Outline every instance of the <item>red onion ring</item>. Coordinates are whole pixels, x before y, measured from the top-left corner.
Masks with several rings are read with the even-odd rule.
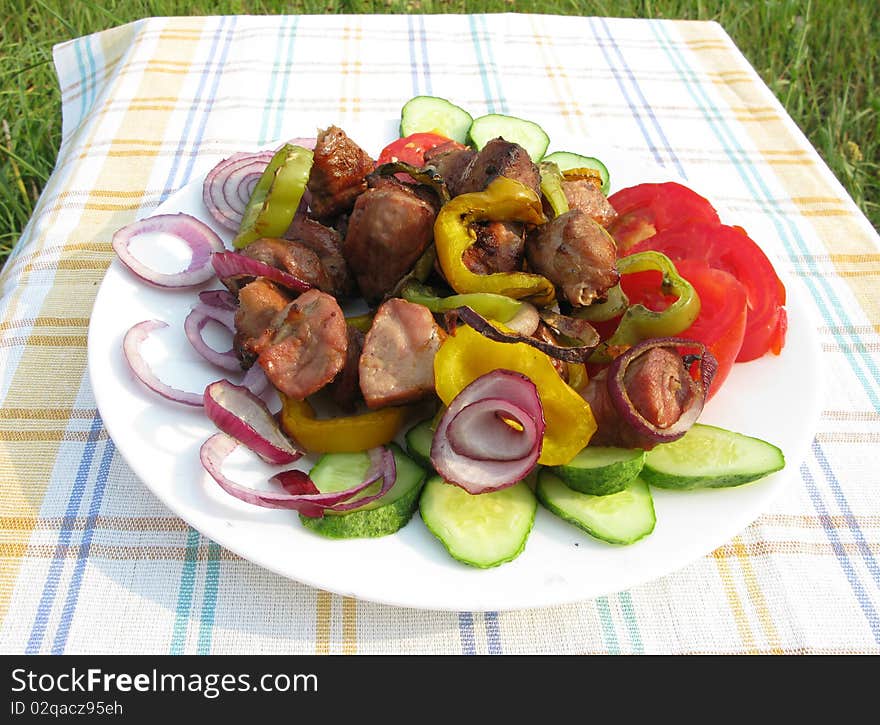
[[[234,252],[221,251],[212,255],[212,265],[218,277],[226,284],[228,280],[243,276],[252,277],[264,277],[297,292],[304,292],[311,288],[311,285],[288,273],[242,254]]]
[[[667,337],[650,339],[635,345],[613,360],[608,369],[607,385],[611,401],[620,418],[638,435],[654,443],[667,443],[682,437],[699,417],[703,409],[711,383],[717,369],[717,361],[703,343],[688,339]],[[641,415],[634,405],[624,384],[624,377],[629,366],[638,358],[652,348],[673,348],[677,353],[680,348],[690,349],[697,348],[701,350],[697,358],[700,363],[700,372],[697,389],[691,404],[681,415],[676,423],[666,428],[660,428]]]
[[[133,273],[142,280],[155,286],[177,288],[194,286],[203,283],[213,276],[211,261],[212,252],[223,252],[225,248],[223,241],[212,229],[196,218],[184,213],[156,215],[139,220],[121,228],[113,235],[112,245],[121,262]],[[164,233],[175,237],[186,244],[192,252],[192,257],[187,268],[180,272],[170,274],[159,272],[148,267],[131,254],[129,247],[132,241],[138,236],[151,233]]]
[[[249,390],[253,394],[259,397],[265,392],[269,385],[269,381],[260,365],[254,363],[247,371],[241,381],[241,385]]]
[[[536,387],[528,377],[514,371],[498,369],[479,377],[463,389],[452,401],[438,423],[433,439],[430,455],[434,467],[444,479],[461,487],[472,494],[486,493],[514,485],[534,469],[541,452],[545,427],[543,411]],[[515,447],[526,452],[516,459],[510,459],[511,436],[521,436]],[[512,417],[524,429],[518,433],[507,421]],[[497,444],[507,446],[507,450],[496,448]]]
[[[271,151],[252,153],[239,152],[220,162],[208,173],[203,184],[203,201],[213,218],[224,227],[232,231],[238,231],[246,205],[251,197],[254,187],[268,165],[273,155]]]
[[[393,455],[385,448],[369,450],[372,465],[364,481],[343,491],[328,493],[298,493],[315,489],[313,481],[303,481],[304,473],[300,471],[288,471],[274,476],[271,480],[280,484],[286,490],[282,493],[256,491],[236,483],[222,473],[223,463],[240,443],[223,432],[211,436],[200,448],[200,459],[204,468],[227,493],[244,502],[267,508],[295,510],[309,517],[321,517],[326,509],[337,511],[356,508],[384,494],[393,486],[396,476]],[[381,478],[384,480],[379,494],[352,501],[350,500]],[[351,508],[342,509],[343,505]]]
[[[217,322],[227,328],[230,332],[234,332],[234,322],[227,325],[227,319],[231,317],[229,312],[210,307],[204,304],[198,304],[193,308],[184,321],[184,330],[187,338],[193,347],[204,359],[220,368],[231,372],[241,370],[241,364],[235,352],[232,348],[224,352],[217,351],[204,340],[202,333],[205,326],[211,321]]]
[[[263,401],[245,387],[236,385],[225,379],[210,383],[204,391],[204,404],[206,415],[222,431],[241,442],[269,463],[278,464],[290,463],[298,459],[302,454],[285,435]]]
[[[159,320],[147,320],[134,325],[126,334],[123,341],[123,351],[125,359],[137,379],[150,389],[162,396],[170,400],[192,406],[199,407],[203,405],[203,395],[179,390],[164,383],[153,373],[141,354],[140,347],[152,331],[163,328],[168,327],[167,323]]]

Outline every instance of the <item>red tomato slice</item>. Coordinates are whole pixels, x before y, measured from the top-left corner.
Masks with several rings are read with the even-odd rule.
[[[442,144],[456,143],[449,138],[433,133],[416,133],[398,139],[392,142],[381,151],[378,160],[379,164],[400,161],[419,167],[425,166],[424,156],[427,151]]]
[[[697,222],[691,222],[659,233],[638,243],[629,250],[630,254],[652,249],[664,253],[678,265],[679,260],[701,260],[714,269],[719,269],[732,275],[746,288],[748,312],[744,341],[736,359],[739,363],[762,357],[769,350],[777,354],[782,350],[787,326],[787,318],[785,308],[785,290],[770,261],[759,247],[750,239],[742,228]]]
[[[608,199],[619,216],[609,227],[609,231],[617,242],[621,256],[642,240],[691,220],[710,223],[720,223],[719,217],[710,202],[685,186],[672,182],[660,183],[646,183],[623,189],[612,194]]]
[[[713,269],[701,260],[680,260],[675,263],[679,274],[692,284],[700,298],[701,306],[700,313],[692,325],[678,336],[703,342],[718,361],[718,368],[709,391],[709,399],[718,391],[727,378],[740,350],[745,335],[747,316],[747,290],[733,276],[721,270]],[[676,297],[662,294],[660,273],[652,271],[623,275],[620,284],[632,303],[640,303],[653,310],[658,311],[665,309]]]

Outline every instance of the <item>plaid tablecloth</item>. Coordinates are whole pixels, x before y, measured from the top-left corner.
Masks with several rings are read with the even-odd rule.
[[[0,276],[0,649],[6,653],[880,653],[880,475],[876,470],[880,427],[878,236],[720,26],[709,23],[514,15],[460,16],[351,16],[154,18],[63,43],[54,49],[63,103],[63,140],[57,167],[17,248]],[[674,170],[738,215],[779,268],[807,293],[816,320],[828,377],[821,421],[796,481],[755,523],[722,547],[682,571],[618,594],[556,608],[515,612],[457,613],[404,610],[333,595],[272,575],[204,538],[166,510],[126,467],[101,423],[86,369],[87,328],[96,292],[112,256],[112,231],[153,209],[190,179],[238,149],[301,133],[297,114],[328,111],[342,128],[367,116],[396,117],[403,102],[417,93],[449,97],[476,113],[497,112],[563,123],[573,133],[601,134]]]

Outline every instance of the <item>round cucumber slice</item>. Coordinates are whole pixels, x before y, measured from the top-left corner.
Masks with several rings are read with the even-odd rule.
[[[785,464],[784,455],[779,448],[765,441],[721,428],[697,423],[683,437],[674,442],[659,445],[647,453],[641,476],[651,485],[673,489],[716,488],[738,486],[758,480],[782,469]]]
[[[452,557],[464,563],[481,568],[494,567],[516,558],[523,550],[534,522],[537,502],[530,488],[523,482],[501,490],[477,495],[470,494],[458,486],[446,482],[439,476],[431,476],[425,485],[419,505],[421,516],[426,526],[444,545]]]
[[[581,168],[593,169],[599,172],[602,182],[602,189],[603,194],[608,195],[610,188],[610,175],[608,169],[599,159],[565,151],[556,151],[544,157],[544,161],[556,163],[562,173],[563,171]]]
[[[526,150],[534,163],[538,163],[543,157],[549,144],[549,137],[543,129],[536,123],[515,117],[499,114],[488,114],[474,120],[469,131],[469,136],[478,150],[482,149],[488,142],[500,136],[509,142],[518,144]]]
[[[614,544],[631,544],[653,532],[656,520],[652,497],[648,485],[640,478],[633,479],[624,490],[611,495],[595,496],[578,492],[571,489],[557,476],[548,469],[543,469],[539,475],[536,493],[542,504],[556,515],[580,528],[595,538]]]
[[[579,492],[599,496],[613,494],[623,490],[641,472],[645,458],[645,452],[640,449],[629,449],[597,446],[585,448],[567,464],[549,468],[571,488]]]
[[[434,432],[432,428],[433,419],[427,419],[417,424],[407,432],[405,437],[408,454],[420,464],[428,470],[434,469],[430,457],[430,453]]]
[[[401,109],[400,136],[408,136],[414,133],[435,133],[463,144],[467,139],[468,131],[473,121],[472,116],[463,109],[442,98],[431,96],[416,96],[408,101]]]

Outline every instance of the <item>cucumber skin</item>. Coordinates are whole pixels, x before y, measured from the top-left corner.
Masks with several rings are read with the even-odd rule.
[[[534,127],[544,137],[540,142],[542,147],[538,153],[531,153],[535,148],[531,149],[519,143],[527,152],[533,163],[537,164],[545,155],[550,142],[549,137],[544,129],[538,124],[529,120],[502,114],[494,113],[475,118],[468,133],[468,137],[471,143],[477,150],[481,150],[488,141],[499,136],[503,137],[503,133],[495,129],[497,123],[496,118],[504,119],[501,124],[512,122],[519,123],[526,127]],[[484,126],[489,121],[491,132],[485,135]],[[475,125],[479,134],[479,138],[474,138],[474,129]],[[486,138],[482,139],[484,133]],[[510,142],[510,139],[504,139]]]
[[[536,497],[529,527],[525,534],[519,547],[514,553],[507,557],[488,564],[480,564],[458,556],[453,552],[435,529],[433,529],[423,515],[421,517],[423,522],[432,535],[439,540],[452,558],[469,566],[482,569],[494,568],[511,561],[517,558],[523,551],[529,538],[534,525],[537,512],[537,506],[538,502]],[[448,483],[443,485],[454,485]]]
[[[427,450],[427,454],[418,448],[418,437],[423,434],[424,428],[427,425],[429,429],[433,419],[428,419],[418,423],[409,430],[405,437],[407,453],[414,461],[429,471],[433,471],[433,464],[430,458],[430,444]]]
[[[449,127],[442,129],[445,135],[449,138],[463,144],[467,141],[469,128],[474,119],[467,111],[444,98],[433,96],[420,95],[412,98],[404,104],[401,110],[401,119],[399,125],[399,135],[403,137],[420,132],[425,132],[425,129],[415,130],[412,126],[407,111],[414,101],[421,104],[434,102],[438,107],[444,107],[445,115],[450,117],[454,114],[460,116],[462,129],[459,133],[453,129],[451,134]],[[470,121],[464,122],[465,116]]]
[[[347,514],[314,518],[299,515],[300,521],[305,528],[325,537],[335,539],[362,538],[377,538],[395,533],[408,523],[417,508],[424,481],[390,504],[378,508],[351,512]]]
[[[601,477],[594,475],[591,482],[576,474],[576,472],[590,469],[577,469],[568,465],[552,466],[548,469],[556,475],[571,489],[586,494],[599,496],[610,495],[624,490],[630,482],[639,476],[644,464],[644,452],[641,458],[643,463],[638,466],[628,466],[623,470],[628,471],[627,476],[615,475],[608,475]],[[592,469],[594,472],[602,469]]]
[[[640,475],[643,480],[654,487],[672,490],[690,490],[712,488],[727,488],[740,486],[757,481],[783,469],[784,463],[777,468],[756,474],[749,473],[707,476],[677,476],[661,472],[654,469],[646,462]]]

